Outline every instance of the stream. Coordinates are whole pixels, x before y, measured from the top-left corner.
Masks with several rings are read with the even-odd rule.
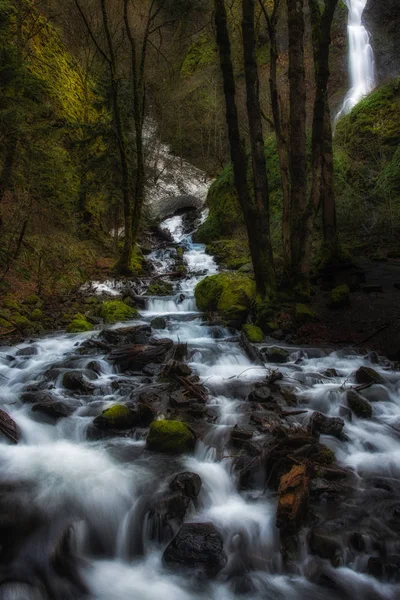
[[[62,600],[82,598],[101,600],[230,600],[236,597],[269,600],[350,599],[365,600],[397,600],[400,593],[400,376],[388,362],[373,355],[363,357],[350,350],[286,347],[270,338],[258,348],[279,346],[287,350],[287,362],[253,364],[240,343],[238,333],[206,320],[196,309],[193,290],[202,277],[218,272],[218,266],[202,245],[193,243],[180,215],[168,219],[161,225],[171,233],[175,243],[154,251],[149,257],[159,274],[170,272],[178,244],[184,247],[188,276],[175,284],[174,296],[149,299],[138,320],[110,327],[112,331],[140,324],[147,325],[157,316],[166,320],[166,329],[151,331],[153,338],[168,338],[178,344],[187,344],[187,363],[208,392],[206,416],[192,420],[198,438],[193,453],[179,456],[163,455],[146,449],[146,427],[123,435],[94,438],[90,433],[94,418],[112,404],[130,402],[158,380],[142,372],[120,373],[100,347],[89,350],[88,340],[103,333],[57,334],[0,351],[0,396],[2,409],[14,419],[22,435],[17,446],[2,438],[0,468],[1,600]],[[280,550],[280,535],[275,523],[278,499],[277,490],[254,478],[251,485],[240,483],[235,461],[241,449],[232,448],[230,436],[235,425],[245,432],[244,437],[262,448],[269,435],[262,422],[270,415],[263,405],[254,408],[247,396],[276,369],[283,375],[278,389],[296,396],[302,416],[286,418],[285,425],[296,428],[306,425],[314,411],[345,420],[342,437],[321,434],[320,442],[335,452],[338,465],[351,477],[344,482],[329,484],[320,476],[313,480],[312,519],[300,533],[296,558],[284,562]],[[166,530],[157,502],[168,495],[168,486],[177,474],[186,472],[201,476],[201,489],[185,506],[184,523],[211,523],[223,541],[223,563],[214,578],[166,565],[162,555],[181,524],[179,517]],[[354,374],[361,367],[372,367],[381,377],[380,383],[362,391],[362,397],[372,405],[372,419],[357,418],[347,407],[346,394],[355,383]],[[33,407],[28,394],[49,393],[66,411],[63,418],[55,418]],[[63,375],[74,370],[90,378],[90,393],[67,390],[63,385]],[[322,529],[328,541],[322,549],[314,543]],[[104,283],[98,292],[119,292]],[[311,549],[309,531],[313,528],[314,541]]]

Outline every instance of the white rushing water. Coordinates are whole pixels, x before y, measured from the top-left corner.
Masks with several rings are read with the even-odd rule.
[[[350,87],[342,106],[337,116],[337,119],[351,111],[354,106],[374,89],[375,85],[375,77],[374,56],[369,35],[362,22],[363,13],[368,0],[345,0],[349,10],[348,23],[349,65]]]
[[[146,377],[120,374],[99,350],[94,356],[79,353],[79,346],[94,333],[52,336],[34,341],[35,356],[20,355],[28,343],[12,348],[3,348],[0,357],[0,399],[2,409],[13,417],[21,430],[21,441],[16,447],[1,439],[0,484],[1,523],[14,518],[27,532],[36,518],[47,533],[62,520],[74,526],[76,551],[80,559],[75,576],[72,568],[60,576],[59,566],[50,577],[46,570],[47,546],[33,535],[12,572],[6,584],[0,586],[0,600],[76,600],[84,597],[74,588],[66,590],[69,575],[73,581],[79,575],[88,590],[87,600],[159,600],[166,597],[176,600],[233,600],[238,597],[259,600],[399,600],[400,585],[389,581],[380,582],[366,573],[368,558],[384,552],[397,555],[400,546],[391,540],[381,552],[372,542],[357,554],[343,553],[343,562],[334,569],[327,559],[316,563],[304,543],[304,553],[290,570],[283,567],[279,549],[279,534],[275,524],[277,496],[262,485],[251,490],[239,489],[231,448],[227,444],[233,426],[250,427],[249,402],[245,400],[253,384],[264,379],[271,369],[279,369],[284,377],[283,384],[297,395],[299,407],[306,411],[303,422],[316,410],[333,417],[343,414],[346,392],[360,366],[374,366],[386,382],[363,392],[374,408],[371,421],[354,417],[346,421],[344,440],[325,435],[320,440],[335,452],[340,465],[352,468],[364,500],[400,483],[400,374],[384,363],[377,365],[353,352],[291,347],[288,363],[254,366],[235,339],[235,333],[205,320],[197,310],[193,297],[196,284],[204,276],[219,271],[214,259],[184,231],[182,217],[173,217],[164,223],[176,242],[187,248],[184,257],[190,274],[177,285],[173,296],[150,300],[140,319],[147,324],[157,315],[166,319],[166,329],[153,331],[153,335],[188,344],[188,363],[210,392],[207,410],[212,417],[192,456],[172,457],[146,452],[143,432],[134,437],[115,437],[91,442],[87,435],[94,417],[116,402],[128,402],[134,386],[147,386]],[[186,516],[188,522],[212,522],[223,538],[227,562],[219,577],[209,582],[166,569],[161,559],[167,543],[149,535],[151,501],[165,490],[173,476],[183,471],[198,473],[203,481],[199,497]],[[31,404],[20,400],[29,389],[42,389],[70,408],[70,416],[55,421],[32,410]],[[95,368],[98,374],[91,395],[77,395],[66,390],[62,382],[64,372]],[[155,251],[150,256],[160,273],[169,273],[176,247]],[[349,526],[345,517],[350,510],[327,500],[326,511],[342,522],[340,534],[345,540]],[[370,520],[379,529],[381,515],[390,509],[383,495],[372,506]],[[350,526],[354,529],[365,527],[365,507]],[[255,442],[263,443],[267,437],[253,426]],[[325,579],[315,577],[315,567],[323,563]],[[324,373],[329,369],[337,369],[329,379]],[[375,488],[371,478],[376,478],[382,487]],[[108,281],[105,289],[118,290]],[[36,576],[26,578],[32,568]],[[45,579],[47,592],[41,586]]]

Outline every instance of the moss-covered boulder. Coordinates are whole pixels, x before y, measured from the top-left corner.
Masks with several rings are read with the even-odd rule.
[[[263,332],[259,326],[249,324],[245,324],[244,326],[243,324],[242,330],[246,336],[249,341],[253,343],[262,343],[264,339],[264,335]]]
[[[179,421],[167,420],[159,420],[151,423],[146,445],[147,449],[158,452],[173,454],[180,454],[192,451],[195,445],[195,436],[185,423]]]
[[[230,270],[239,270],[247,265],[251,266],[249,249],[247,240],[244,236],[243,238],[225,239],[212,242],[207,245],[207,252],[213,255],[216,261],[223,267]],[[251,268],[250,270],[246,272],[251,272]]]
[[[373,413],[371,404],[368,401],[353,390],[349,390],[347,393],[347,404],[354,414],[360,418],[371,419]]]
[[[114,324],[119,322],[137,318],[138,317],[138,313],[136,309],[127,305],[122,301],[120,300],[104,301],[100,308],[100,316],[104,319],[105,323],[110,324]]]
[[[299,303],[295,308],[295,319],[297,324],[300,325],[316,321],[318,318],[317,314],[308,305]]]
[[[103,411],[102,414],[94,419],[94,424],[101,429],[109,429],[124,430],[132,428],[134,424],[134,416],[132,411],[126,406],[122,404],[117,404]]]
[[[208,312],[218,312],[226,324],[233,327],[240,327],[245,321],[249,313],[256,296],[256,288],[254,280],[245,274],[224,272],[204,278],[195,288],[195,295],[197,306],[201,311]]]
[[[173,291],[173,286],[170,282],[164,281],[158,281],[153,283],[148,287],[146,291],[146,295],[155,296],[168,296],[172,295]]]
[[[329,304],[331,308],[340,308],[345,306],[350,303],[350,290],[348,284],[337,285],[331,292],[330,295],[330,300]]]
[[[93,325],[88,321],[84,315],[77,313],[71,323],[68,325],[67,330],[68,333],[78,333],[85,332],[93,330]]]

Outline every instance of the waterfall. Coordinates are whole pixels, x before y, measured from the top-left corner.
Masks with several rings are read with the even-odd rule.
[[[350,87],[342,106],[336,118],[337,119],[351,111],[357,103],[374,89],[375,83],[374,55],[370,42],[369,34],[362,23],[362,16],[368,0],[345,0],[349,10],[348,23],[349,59]]]

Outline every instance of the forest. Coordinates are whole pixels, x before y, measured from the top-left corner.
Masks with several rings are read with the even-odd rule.
[[[0,0],[0,527],[0,600],[157,600],[166,593],[179,600],[276,600],[342,599],[395,600],[400,597],[400,157],[400,1],[394,0],[33,0]]]

